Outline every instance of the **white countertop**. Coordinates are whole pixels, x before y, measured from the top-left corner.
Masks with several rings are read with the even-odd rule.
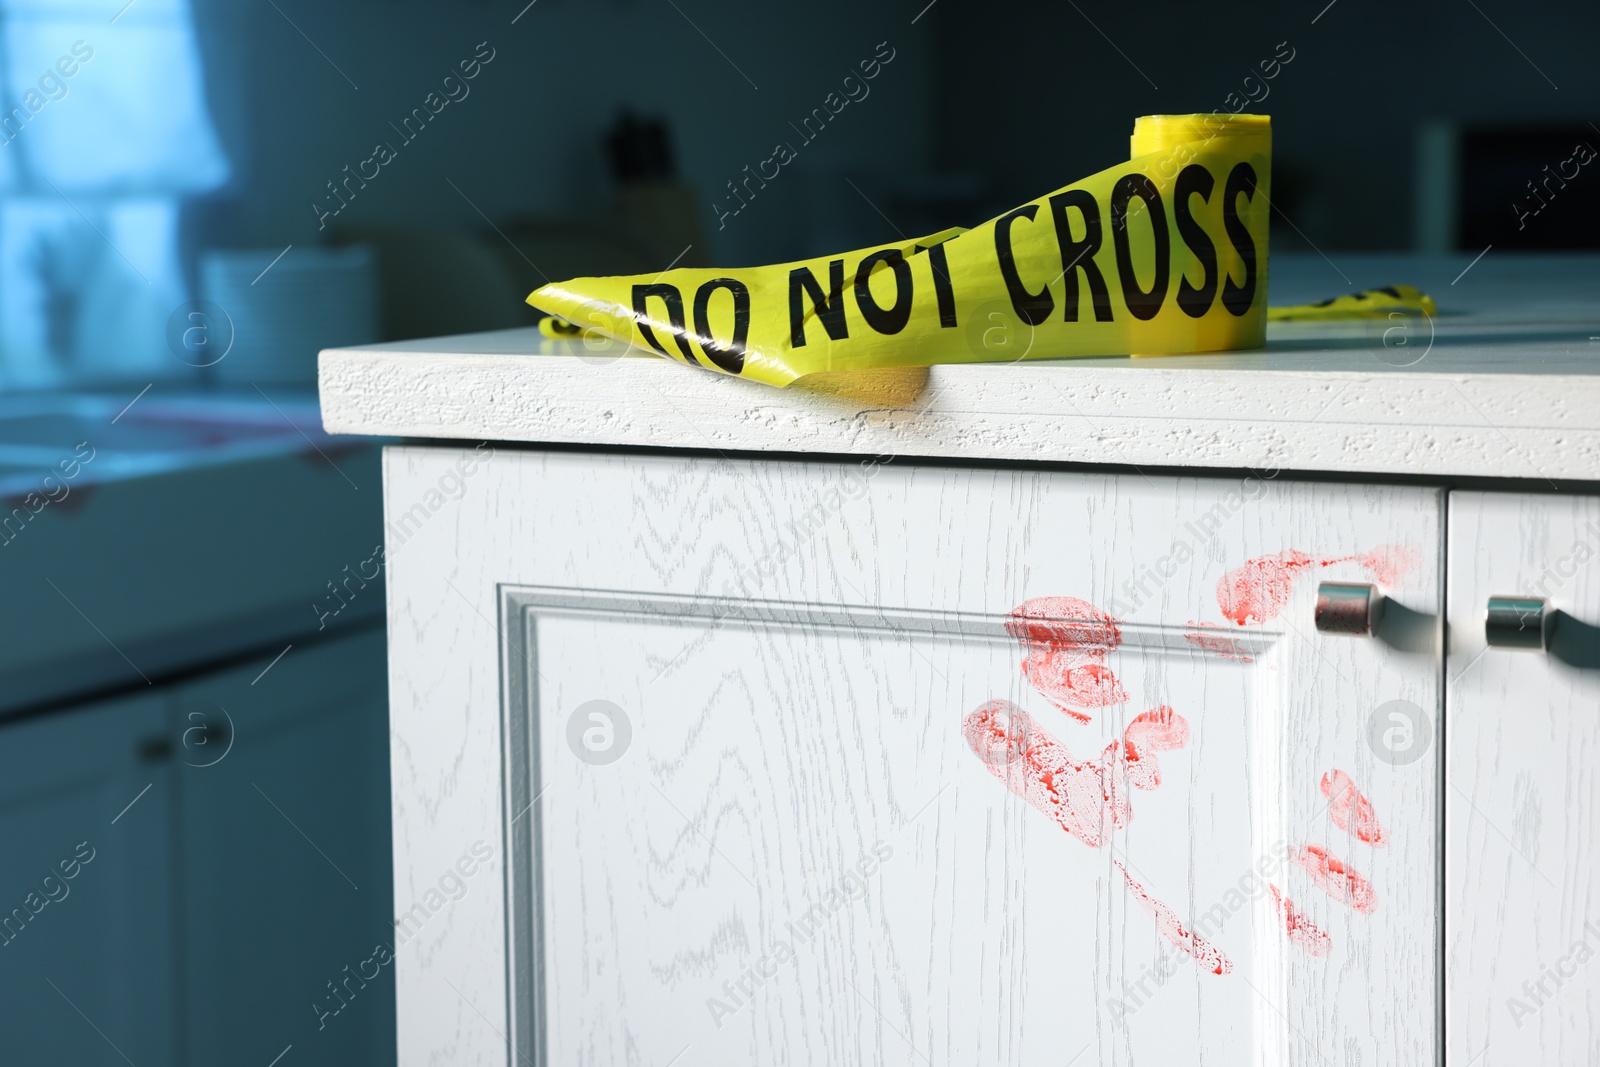
[[[1390,322],[1272,325],[1266,350],[1200,356],[1070,359],[875,372],[779,389],[683,366],[651,354],[544,339],[527,329],[328,350],[319,358],[323,421],[328,433],[595,445],[1209,468],[1246,468],[1374,474],[1600,480],[1600,255],[1515,255],[1490,252],[1473,265],[1471,256],[1273,255],[1271,304],[1300,303],[1385,284],[1413,283],[1436,297],[1441,314],[1405,335],[1382,336]]]

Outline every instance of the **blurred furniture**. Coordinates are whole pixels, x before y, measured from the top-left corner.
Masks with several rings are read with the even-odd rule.
[[[9,1007],[1,1045],[7,1063],[138,1064],[268,1063],[292,1044],[295,1063],[335,1066],[393,1061],[392,967],[346,988],[338,985],[382,943],[391,943],[385,689],[382,630],[368,626],[332,640],[301,642],[257,681],[274,652],[113,697],[0,726],[0,838],[7,857],[0,900],[10,921],[0,959],[0,995]],[[68,881],[57,864],[81,854],[80,843],[94,856]],[[320,1026],[314,1005],[337,1008],[330,981],[350,1004]],[[52,893],[60,896],[33,914],[29,902]]]
[[[383,538],[375,496],[379,483],[376,448],[352,449],[320,432],[316,402],[289,392],[165,396],[159,386],[130,405],[128,396],[65,394],[0,397],[0,599],[30,606],[30,625],[17,627],[0,646],[0,718],[163,676],[320,630],[316,606],[338,607],[332,590]],[[382,608],[381,580],[332,617],[329,626],[376,618]],[[75,458],[77,442],[85,444],[75,476],[63,479],[58,463]]]
[[[375,251],[381,296],[381,336],[387,341],[530,326],[542,316],[526,304],[526,296],[542,285],[571,278],[658,272],[672,266],[705,266],[709,254],[693,190],[676,177],[668,135],[660,120],[637,120],[625,113],[608,135],[606,142],[617,193],[608,216],[596,219],[569,219],[520,216],[489,223],[488,229],[336,224],[333,233],[336,244],[364,244]],[[345,343],[328,333],[323,347],[337,347]]]
[[[711,265],[709,247],[699,219],[700,205],[695,191],[687,184],[677,181],[629,183],[618,188],[613,210],[619,224],[629,232],[635,233],[648,248],[652,264],[642,271],[661,271],[669,265],[677,267],[703,267]]]
[[[379,339],[379,297],[373,249],[360,244],[339,248],[313,247],[280,249],[214,250],[202,254],[200,263],[201,295],[224,313],[231,328],[231,348],[207,368],[209,376],[231,383],[308,384],[315,379],[317,352],[324,346],[365,344]]]
[[[1438,120],[1418,128],[1414,212],[1415,247],[1422,252],[1479,251],[1491,246],[1500,251],[1571,250],[1600,249],[1600,131],[1582,121],[1566,125],[1527,126],[1467,125]]]
[[[635,273],[661,268],[644,245],[621,229],[597,222],[518,219],[486,232],[435,227],[349,226],[336,230],[336,241],[357,242],[372,249],[376,262],[381,311],[379,333],[386,340],[446,335],[532,325],[540,316],[524,302],[527,295],[548,281],[583,276]]]
[[[380,298],[379,336],[385,340],[527,325],[533,318],[522,311],[518,286],[495,248],[476,232],[436,227],[342,227],[335,231],[336,241],[359,243],[374,250]]]
[[[665,117],[640,117],[625,109],[618,116],[605,137],[608,160],[616,188],[613,214],[618,224],[634,235],[649,249],[654,264],[641,270],[664,270],[666,265],[692,267],[709,266],[709,251],[700,222],[700,207],[695,190],[682,180],[678,172],[670,130]]]
[[[293,1063],[338,1065],[393,1062],[392,967],[344,990],[348,967],[362,967],[391,930],[382,567],[377,450],[334,440],[321,433],[315,401],[288,391],[171,395],[159,384],[145,394],[11,396],[0,402],[0,598],[21,613],[0,646],[0,970],[0,1062],[86,1065],[269,1063],[293,1043]],[[335,1007],[333,981],[351,1004],[324,1021],[311,1006]],[[93,858],[62,877],[81,845]]]
[[[494,892],[463,897],[397,970],[400,1062],[847,1062],[1370,1063],[1587,1062],[1600,1037],[1600,969],[1578,967],[1600,869],[1590,830],[1600,815],[1600,719],[1600,551],[1600,257],[1364,258],[1273,260],[1276,303],[1406,280],[1440,297],[1439,319],[1273,325],[1266,352],[979,365],[826,376],[780,391],[631,351],[586,349],[521,331],[323,353],[321,399],[330,431],[441,438],[384,450],[389,522],[473,456],[450,439],[511,440],[451,522],[422,529],[393,568],[389,616],[396,898],[417,900],[468,841],[492,825],[505,843]]]

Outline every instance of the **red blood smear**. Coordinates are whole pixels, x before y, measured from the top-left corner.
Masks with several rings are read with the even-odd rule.
[[[1130,891],[1155,918],[1159,933],[1181,951],[1190,956],[1212,973],[1219,975],[1230,973],[1232,969],[1231,961],[1217,948],[1186,928],[1171,909],[1151,896],[1141,884],[1135,881],[1119,861],[1112,862],[1122,874]]]
[[[1082,662],[1078,654],[1052,652],[1042,646],[1031,646],[1028,655],[1022,662],[1022,673],[1034,687],[1060,709],[1076,721],[1087,723],[1093,718],[1077,708],[1098,708],[1127,702],[1128,696],[1114,673],[1102,662]]]
[[[1387,544],[1355,558],[1361,566],[1370,573],[1380,585],[1394,585],[1416,565],[1417,559],[1416,553],[1406,546],[1398,544]]]
[[[963,735],[972,750],[1008,789],[1091,847],[1101,847],[1114,829],[1125,826],[1132,818],[1128,788],[1153,789],[1161,782],[1156,753],[1184,747],[1190,734],[1187,722],[1167,706],[1141,714],[1130,723],[1121,740],[1110,743],[1098,759],[1079,761],[1055,738],[1036,724],[1024,710],[1005,700],[992,700],[968,715],[963,722]]]
[[[1292,855],[1293,861],[1307,871],[1315,882],[1335,900],[1363,913],[1371,913],[1377,907],[1377,898],[1374,890],[1360,874],[1318,846],[1303,846]]]
[[[1388,544],[1361,555],[1324,558],[1314,558],[1296,550],[1289,550],[1273,555],[1254,558],[1229,571],[1219,580],[1216,592],[1223,615],[1238,625],[1264,622],[1278,616],[1293,595],[1295,582],[1312,568],[1322,568],[1345,562],[1356,562],[1382,585],[1393,585],[1416,564],[1416,554],[1404,545]]]
[[[1355,786],[1354,781],[1343,771],[1335,769],[1324,775],[1321,781],[1321,791],[1330,801],[1329,815],[1333,823],[1359,839],[1376,847],[1383,847],[1386,842],[1386,834],[1376,815],[1372,804]]]
[[[1313,956],[1320,957],[1326,956],[1331,949],[1332,939],[1296,909],[1291,899],[1282,893],[1274,884],[1267,884],[1280,919],[1284,926],[1288,940]]]
[[[1113,742],[1104,752],[1102,759],[1112,761],[1112,767],[1120,760],[1129,784],[1141,789],[1151,790],[1159,786],[1161,780],[1155,752],[1176,750],[1184,747],[1189,739],[1188,723],[1169,707],[1163,706],[1135,717],[1126,729],[1122,743]]]
[[[1013,609],[1006,629],[1015,637],[1025,642],[1047,643],[1063,648],[1089,648],[1107,650],[1121,644],[1121,635],[1117,620],[1085,601],[1074,597],[1036,597]]]
[[[1128,695],[1107,663],[1108,652],[1122,642],[1117,620],[1085,601],[1072,597],[1043,597],[1031,599],[1013,610],[1006,629],[1022,642],[1026,655],[1020,667],[1027,680],[1061,710],[1079,722],[1089,722],[1091,717],[1078,709],[1103,707],[1127,702]]]
[[[1225,659],[1243,663],[1250,663],[1254,661],[1237,639],[1221,634],[1203,632],[1209,629],[1217,628],[1218,624],[1190,620],[1189,625],[1196,628],[1183,634],[1184,638],[1195,647]]]
[[[1218,582],[1216,594],[1223,615],[1238,625],[1265,622],[1277,616],[1288,602],[1294,592],[1294,582],[1306,569],[1324,564],[1298,551],[1289,550],[1278,554],[1252,559],[1228,572]]]

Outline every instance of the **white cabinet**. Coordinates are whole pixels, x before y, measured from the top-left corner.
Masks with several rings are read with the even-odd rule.
[[[1600,846],[1600,608],[1600,498],[1532,494],[1452,493],[1449,524],[1450,679],[1447,698],[1446,897],[1447,1062],[1453,1065],[1592,1064],[1600,1061]],[[1492,646],[1486,641],[1485,614],[1491,596],[1547,600],[1546,614],[1555,623],[1546,649]],[[1534,605],[1524,605],[1530,638],[1542,630]]]
[[[1353,288],[1412,281],[1450,306],[1400,353],[1363,323],[1272,323],[1265,350],[1199,356],[1045,360],[819,375],[781,391],[618,348],[602,353],[523,329],[322,352],[319,390],[328,431],[438,439],[386,452],[396,909],[412,930],[396,966],[401,1063],[744,1063],[1493,1065],[1600,1063],[1600,901],[1595,901],[1600,613],[1589,556],[1600,551],[1600,500],[1454,492],[1461,478],[1513,492],[1600,483],[1600,366],[1592,340],[1600,257],[1344,257],[1339,268]],[[1549,652],[1484,648],[1485,602],[1497,595],[1544,597],[1563,611]],[[1273,292],[1284,304],[1322,299],[1332,276],[1324,257],[1273,256]],[[1020,706],[1041,745],[1032,765],[968,717],[994,700]],[[1331,636],[1313,622],[1321,582],[1330,608],[1383,604],[1376,637]],[[1071,619],[1019,629],[1012,611],[1051,596]],[[1161,783],[1135,781],[1119,739],[1160,764]]]
[[[183,1030],[189,1064],[269,1062],[291,1045],[296,1065],[363,1063],[393,1046],[393,996],[390,969],[374,959],[375,945],[392,943],[388,907],[390,891],[383,634],[370,630],[340,640],[292,649],[263,676],[260,662],[191,681],[174,694],[178,727],[223,723],[232,732],[181,752],[183,883],[185,898],[184,946],[189,985]]]
[[[293,1064],[379,1063],[394,1041],[391,967],[374,961],[376,945],[391,943],[383,634],[370,628],[335,640],[298,643],[274,663],[270,653],[252,662],[155,687],[148,692],[0,726],[0,1051],[3,1064],[144,1065],[268,1063],[292,1045]]]
[[[174,875],[173,782],[169,767],[168,704],[161,694],[142,694],[7,726],[0,734],[0,989],[0,1059],[9,1064],[68,1063],[85,1066],[174,1063],[179,1021],[172,1010],[179,974],[176,931],[181,920]]]
[[[230,462],[216,461],[226,443],[209,450],[209,465],[177,464],[162,473],[116,478],[111,475],[151,465],[153,458],[104,450],[85,472],[105,471],[105,483],[81,486],[30,522],[24,534],[1,536],[0,602],[29,605],[29,616],[8,627],[0,647],[0,716],[70,701],[87,703],[111,691],[198,670],[252,648],[278,648],[312,633],[322,637],[380,615],[381,587],[366,564],[383,535],[377,520],[378,449],[326,447],[337,469],[316,454],[271,454]],[[280,414],[266,406],[266,417],[283,427]],[[297,521],[285,521],[290,500]]]
[[[548,452],[405,447],[386,450],[386,514],[391,525],[422,502],[429,515],[389,557],[396,915],[414,917],[396,962],[400,1063],[761,1063],[1430,1064],[1437,1061],[1439,846],[1438,746],[1441,492],[1425,488],[923,466]],[[1377,639],[1323,635],[1312,624],[1321,581],[1376,584],[1392,605]]]

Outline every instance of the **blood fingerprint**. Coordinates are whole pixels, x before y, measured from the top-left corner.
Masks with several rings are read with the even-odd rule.
[[[1310,845],[1297,849],[1290,858],[1305,870],[1319,886],[1333,899],[1361,913],[1372,913],[1377,905],[1377,896],[1370,884],[1356,871],[1321,847]]]
[[[1059,648],[1107,651],[1121,644],[1121,634],[1117,620],[1082,599],[1071,597],[1036,597],[1013,609],[1005,628],[1015,637],[1025,642],[1050,644]]]
[[[1352,778],[1341,770],[1335,769],[1326,773],[1321,780],[1321,791],[1330,801],[1329,814],[1333,823],[1362,841],[1377,847],[1383,847],[1388,839],[1370,801],[1357,789]]]
[[[1217,584],[1216,596],[1223,615],[1238,625],[1265,622],[1277,616],[1293,595],[1295,582],[1307,569],[1324,564],[1301,552],[1290,550],[1276,554],[1252,559],[1224,574]]]
[[[1113,860],[1113,864],[1122,874],[1130,891],[1143,907],[1155,917],[1158,930],[1163,937],[1212,973],[1219,975],[1231,973],[1232,963],[1219,949],[1185,927],[1179,918],[1168,906],[1151,896],[1142,884],[1133,879],[1121,862]]]
[[[1181,748],[1188,742],[1188,722],[1166,706],[1138,715],[1125,730],[1123,738],[1108,745],[1098,759],[1076,761],[1066,747],[1033,721],[1026,711],[1008,701],[994,699],[965,717],[962,732],[970,748],[1008,789],[1091,847],[1101,847],[1114,829],[1125,826],[1132,817],[1129,788],[1152,790],[1161,782],[1156,753]]]
[[[1076,761],[1062,744],[1032,721],[1024,710],[1005,700],[994,700],[968,715],[963,724],[963,737],[990,770],[1014,793],[1090,846],[1099,847],[1113,829],[1126,824],[1131,813],[1124,790],[1119,790],[1116,776],[1108,775],[1100,760]]]
[[[1122,742],[1113,742],[1105,751],[1103,758],[1113,770],[1120,763],[1130,785],[1150,791],[1160,785],[1160,767],[1153,753],[1182,749],[1190,738],[1188,723],[1169,707],[1163,706],[1135,717],[1125,730]]]
[[[1291,899],[1269,882],[1268,887],[1279,918],[1285,930],[1287,939],[1313,956],[1322,957],[1329,953],[1332,943],[1330,937],[1296,909]]]
[[[1092,719],[1080,709],[1100,708],[1126,702],[1129,697],[1107,662],[1108,652],[1122,642],[1118,621],[1087,602],[1073,597],[1041,597],[1030,599],[1013,610],[1006,629],[1023,644],[1025,655],[1021,665],[1022,673],[1036,689],[1069,716],[1083,723]]]

